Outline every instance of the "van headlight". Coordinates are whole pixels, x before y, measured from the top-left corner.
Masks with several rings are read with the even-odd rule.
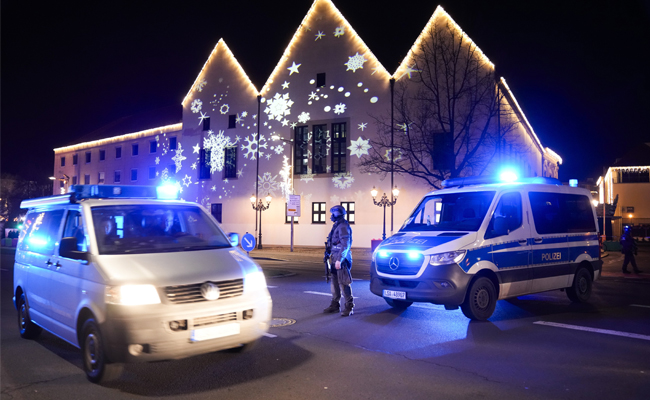
[[[127,305],[140,305],[157,304],[162,303],[156,289],[153,285],[125,285],[121,286],[106,286],[106,302],[110,304]]]
[[[446,265],[456,263],[460,263],[466,254],[466,250],[457,250],[459,251],[446,252],[444,253],[434,254],[430,256],[430,265],[438,266],[439,265]]]
[[[254,292],[262,290],[267,288],[265,277],[262,271],[256,271],[245,275],[244,284],[244,288],[245,292]]]

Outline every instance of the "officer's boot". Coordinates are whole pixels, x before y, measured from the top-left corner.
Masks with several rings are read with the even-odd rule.
[[[353,314],[353,310],[354,304],[352,303],[346,303],[345,306],[344,310],[342,311],[341,316],[345,317],[349,316]]]
[[[325,313],[334,313],[339,312],[340,308],[339,302],[332,300],[330,305],[322,311]]]

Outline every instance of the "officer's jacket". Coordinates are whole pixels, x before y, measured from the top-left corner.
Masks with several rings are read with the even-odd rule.
[[[334,224],[330,233],[331,255],[331,262],[342,261],[346,258],[352,264],[351,246],[352,242],[352,231],[348,221],[342,218]]]

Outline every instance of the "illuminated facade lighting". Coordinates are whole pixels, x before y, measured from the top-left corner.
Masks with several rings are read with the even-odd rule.
[[[563,161],[561,157],[556,153],[552,150],[550,148],[546,147],[545,150],[546,154],[552,159],[560,164],[562,164]]]
[[[539,147],[539,148],[543,153],[547,153],[546,152],[534,130],[528,120],[520,106],[511,90],[506,83],[505,78],[501,77],[500,81],[506,89],[516,106],[519,114],[522,116],[530,133]]]
[[[81,143],[65,147],[57,148],[54,149],[55,154],[57,153],[80,150],[98,146],[146,137],[153,136],[160,133],[168,133],[182,130],[183,123],[175,124],[159,127],[112,137],[98,140]]]

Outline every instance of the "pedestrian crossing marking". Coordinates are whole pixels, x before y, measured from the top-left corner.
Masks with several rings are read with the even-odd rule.
[[[533,324],[557,327],[561,328],[591,332],[612,335],[632,338],[650,341],[650,336],[632,333],[618,331],[605,329],[593,328],[586,327],[574,325],[565,324],[543,321],[537,321]]]

